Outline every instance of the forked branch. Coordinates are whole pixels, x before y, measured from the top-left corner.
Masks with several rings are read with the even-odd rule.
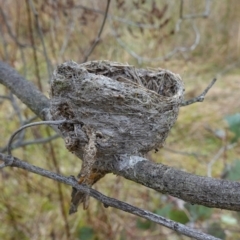
[[[69,185],[86,194],[88,194],[92,197],[103,203],[105,207],[112,207],[132,214],[143,218],[149,220],[158,224],[166,227],[186,236],[201,240],[216,240],[220,239],[196,230],[184,225],[165,218],[151,212],[136,207],[124,202],[118,200],[113,198],[108,197],[95,190],[82,185],[79,185],[73,176],[67,177],[61,175],[38,167],[30,164],[17,158],[0,153],[0,159],[8,166],[10,162],[12,167],[17,167],[39,175],[46,177],[65,184]]]
[[[92,45],[86,54],[84,58],[83,62],[86,62],[93,51],[98,43],[99,43],[101,35],[103,31],[106,21],[108,14],[109,7],[110,5],[110,1],[112,0],[108,0],[107,3],[106,9],[104,14],[104,18],[99,31],[97,36]]]
[[[205,98],[205,96],[207,93],[217,80],[215,77],[208,86],[199,96],[186,101],[183,101],[181,105],[181,106],[185,106],[198,102],[203,102]]]

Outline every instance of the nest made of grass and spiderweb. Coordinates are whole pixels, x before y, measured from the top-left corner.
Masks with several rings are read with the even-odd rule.
[[[180,76],[164,69],[138,69],[131,65],[107,61],[93,61],[81,64],[71,61],[62,64],[55,70],[51,84],[51,112],[55,120],[64,119],[77,119],[81,124],[64,124],[60,128],[64,136],[74,139],[74,144],[70,151],[76,152],[80,152],[86,141],[87,137],[84,140],[83,126],[87,126],[95,130],[97,136],[96,143],[98,157],[103,157],[107,155],[120,154],[143,154],[155,148],[161,147],[165,140],[171,128],[177,119],[179,108],[183,100],[184,87]]]

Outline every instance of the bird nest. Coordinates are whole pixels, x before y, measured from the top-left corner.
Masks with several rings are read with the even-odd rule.
[[[84,146],[90,141],[88,131],[94,132],[94,138],[96,150],[96,157],[99,159],[119,154],[124,154],[139,155],[144,154],[151,150],[162,146],[171,128],[176,121],[181,103],[183,100],[184,87],[180,76],[173,73],[167,70],[159,69],[138,69],[130,65],[107,61],[93,61],[81,64],[72,61],[61,64],[55,71],[51,83],[51,112],[54,120],[59,120],[63,119],[72,120],[76,120],[76,123],[68,123],[62,124],[59,128],[65,140],[67,148],[78,156],[82,158]]]

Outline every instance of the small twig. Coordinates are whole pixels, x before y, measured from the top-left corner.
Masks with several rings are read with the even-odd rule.
[[[164,147],[163,150],[176,154],[188,156],[192,156],[198,160],[199,162],[200,158],[201,157],[205,157],[205,155],[199,153],[191,152],[187,152],[175,150],[171,149],[167,147]]]
[[[183,0],[181,0],[180,11],[180,19],[186,19],[201,18],[207,18],[210,14],[210,10],[211,0],[205,0],[205,11],[201,13],[197,14],[193,14],[183,15]]]
[[[27,14],[28,18],[28,29],[30,40],[32,47],[34,64],[36,77],[37,81],[37,86],[38,84],[39,90],[43,91],[42,90],[42,87],[40,73],[39,66],[39,62],[37,54],[36,43],[35,45],[35,40],[33,32],[32,19],[30,11],[30,4],[28,0],[24,0],[26,1]]]
[[[69,40],[71,40],[71,37],[72,33],[75,29],[75,22],[73,18],[74,15],[72,11],[70,15],[69,13],[68,26],[66,28],[66,33],[64,33],[65,37],[63,41],[62,45],[59,52],[59,56],[58,57],[62,59],[62,57],[64,53],[68,46]]]
[[[0,95],[1,100],[2,99],[5,99],[10,100],[10,96]]]
[[[9,95],[9,96],[12,107],[16,114],[18,118],[21,125],[23,125],[23,118],[21,110],[16,101],[15,97],[11,91]]]
[[[1,7],[0,8],[0,14],[2,17],[6,27],[8,33],[12,40],[21,48],[27,47],[28,45],[26,44],[22,44],[24,43],[19,42],[18,38],[14,35],[10,26],[8,22],[7,16],[6,15]]]
[[[8,43],[5,38],[6,38],[6,34],[4,34],[4,29],[2,24],[0,24],[0,39],[2,43],[3,47],[3,60],[5,61],[9,61],[8,45]]]
[[[57,182],[57,187],[59,199],[60,205],[61,213],[64,223],[67,240],[71,238],[69,223],[67,215],[67,213],[65,210],[64,194],[62,189],[63,187],[63,185],[59,182]],[[48,150],[49,148],[49,153],[47,157],[49,162],[51,161],[53,163],[54,169],[59,175],[60,173],[60,171],[59,162],[56,155],[57,148],[56,150],[54,146],[51,141],[47,146]],[[46,129],[46,131],[49,138],[50,136],[50,128]]]
[[[34,116],[30,117],[30,118],[25,120],[24,123],[25,124],[31,123],[32,122],[38,118],[35,114]]]
[[[55,125],[62,124],[68,122],[72,123],[74,121],[63,120],[60,120],[56,121],[46,121],[36,122],[25,125],[21,127],[12,134],[9,140],[7,148],[8,155],[11,155],[11,147],[14,137],[20,132],[24,129],[30,127],[38,125]]]
[[[222,146],[212,159],[210,161],[207,165],[207,175],[208,177],[212,177],[212,167],[214,163],[215,165],[215,163],[225,151],[229,150],[233,148],[238,144],[234,143],[232,144],[230,144],[226,146]]]
[[[183,0],[180,0],[180,11],[179,18],[182,19],[183,13],[183,3],[184,5]]]
[[[203,102],[205,98],[205,96],[212,86],[213,86],[217,79],[215,77],[208,86],[199,96],[186,101],[183,101],[181,104],[181,106],[185,106],[198,102]]]
[[[51,79],[52,68],[51,63],[48,56],[44,40],[44,38],[42,30],[40,26],[39,19],[39,15],[36,9],[35,10],[34,2],[33,4],[32,0],[28,0],[30,7],[34,15],[35,19],[35,21],[37,29],[40,39],[41,43],[42,43],[43,51],[47,66],[48,76],[49,74],[49,79]]]
[[[195,34],[195,38],[193,44],[192,43],[190,47],[176,47],[172,50],[167,53],[163,56],[153,58],[143,57],[138,54],[129,47],[119,36],[119,35],[113,26],[112,21],[110,21],[112,34],[115,38],[119,45],[126,51],[134,58],[137,59],[138,63],[140,64],[143,62],[149,62],[164,61],[169,59],[173,56],[178,53],[182,53],[192,51],[196,48],[200,41],[200,35],[198,30],[194,22],[192,22],[192,27]],[[176,23],[176,32],[179,32],[180,30],[180,26],[182,22],[182,19],[178,19],[180,20]]]
[[[56,134],[50,137],[44,138],[40,138],[33,140],[25,141],[12,145],[11,150],[30,145],[37,144],[45,144],[60,137],[60,135],[58,134]],[[7,151],[8,146],[7,146],[0,148],[0,152],[2,152],[3,153]]]
[[[108,19],[116,21],[124,24],[128,26],[130,26],[138,28],[151,29],[159,29],[159,25],[157,24],[148,24],[137,22],[132,21],[128,19],[127,20],[125,15],[124,18],[119,17],[114,15],[108,14],[107,17]],[[88,11],[93,12],[97,14],[105,15],[105,12],[98,9],[91,8],[81,5],[75,5],[73,10],[83,9]]]
[[[112,35],[114,36],[118,44],[134,58],[137,59],[138,63],[140,64],[143,62],[150,62],[163,61],[167,60],[176,54],[180,53],[183,54],[192,51],[199,45],[200,41],[200,33],[194,21],[191,21],[191,23],[195,36],[193,44],[190,45],[192,46],[186,47],[182,46],[178,47],[179,46],[176,47],[172,50],[162,56],[153,58],[143,57],[136,52],[123,41],[113,26],[111,26]],[[185,1],[181,0],[179,10],[180,8],[179,17],[179,18],[176,23],[175,28],[175,33],[181,34],[181,30],[180,27],[181,25],[185,20],[201,18],[206,18],[209,16],[210,12],[210,1],[212,0],[206,0],[205,6],[205,10],[204,12],[199,14],[183,15],[184,2]],[[131,23],[130,25],[138,27],[145,28],[154,29],[155,27],[154,25],[146,26],[136,23]],[[110,22],[119,20],[109,15],[109,17],[111,21]],[[128,20],[127,22],[125,18],[125,21],[120,21],[126,24],[128,24]]]
[[[91,54],[98,43],[99,41],[104,28],[108,13],[110,2],[112,0],[108,0],[105,12],[103,21],[97,36],[93,44],[85,56],[84,60],[82,61],[85,62],[89,59],[88,58]]]
[[[195,239],[202,240],[219,240],[219,238],[214,237],[205,233],[201,232],[179,223],[173,221],[153,213],[136,207],[129,204],[113,198],[108,197],[97,191],[86,186],[78,184],[74,177],[66,177],[61,175],[38,167],[23,161],[15,157],[8,156],[4,154],[0,153],[0,159],[6,163],[4,164],[8,164],[8,162],[12,162],[12,167],[17,167],[42,176],[46,177],[65,184],[69,185],[81,192],[87,194],[101,202],[106,206],[112,207],[132,214],[143,218],[149,220],[158,224],[166,227],[186,236],[191,237]]]
[[[10,97],[10,101],[13,108],[19,120],[20,126],[23,126],[24,124],[24,122],[21,110],[16,101],[15,97],[11,91],[9,95]],[[19,133],[19,135],[18,142],[22,142],[25,134],[23,130],[20,135]]]

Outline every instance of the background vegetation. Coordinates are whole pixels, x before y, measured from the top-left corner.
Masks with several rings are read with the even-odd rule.
[[[95,40],[103,19],[107,1],[85,0],[35,1],[25,0],[0,0],[0,58],[15,68],[30,81],[34,82],[42,92],[48,95],[51,74],[56,65],[71,59],[79,63],[86,60],[105,59],[113,61],[124,62],[140,67],[165,68],[181,75],[186,87],[186,99],[200,94],[214,76],[218,77],[218,81],[208,94],[204,102],[181,108],[178,120],[171,132],[163,149],[156,153],[148,153],[151,160],[179,168],[195,174],[235,180],[240,180],[239,138],[240,134],[239,96],[240,34],[239,1],[196,0],[154,1],[147,0],[135,1],[113,0],[110,5],[108,18],[99,42],[91,55],[86,56]],[[71,188],[19,169],[4,169],[0,174],[0,239],[80,239],[84,240],[99,239],[186,239],[169,230],[114,209],[106,209],[98,202],[91,200],[89,209],[85,211],[79,209],[78,213],[71,216],[67,214],[69,206]],[[170,196],[166,196],[113,175],[109,174],[93,187],[105,194],[151,211],[179,222],[184,223],[224,239],[240,239],[239,223],[240,217],[239,213],[191,205]],[[13,154],[34,164],[67,175],[77,175],[81,162],[66,151],[62,139],[57,139],[41,144],[28,144],[14,150]],[[6,151],[5,147],[10,136],[20,125],[35,120],[33,113],[5,88],[0,86],[0,151]],[[32,140],[47,139],[55,134],[50,128],[42,126],[29,129],[16,140],[16,145]]]

